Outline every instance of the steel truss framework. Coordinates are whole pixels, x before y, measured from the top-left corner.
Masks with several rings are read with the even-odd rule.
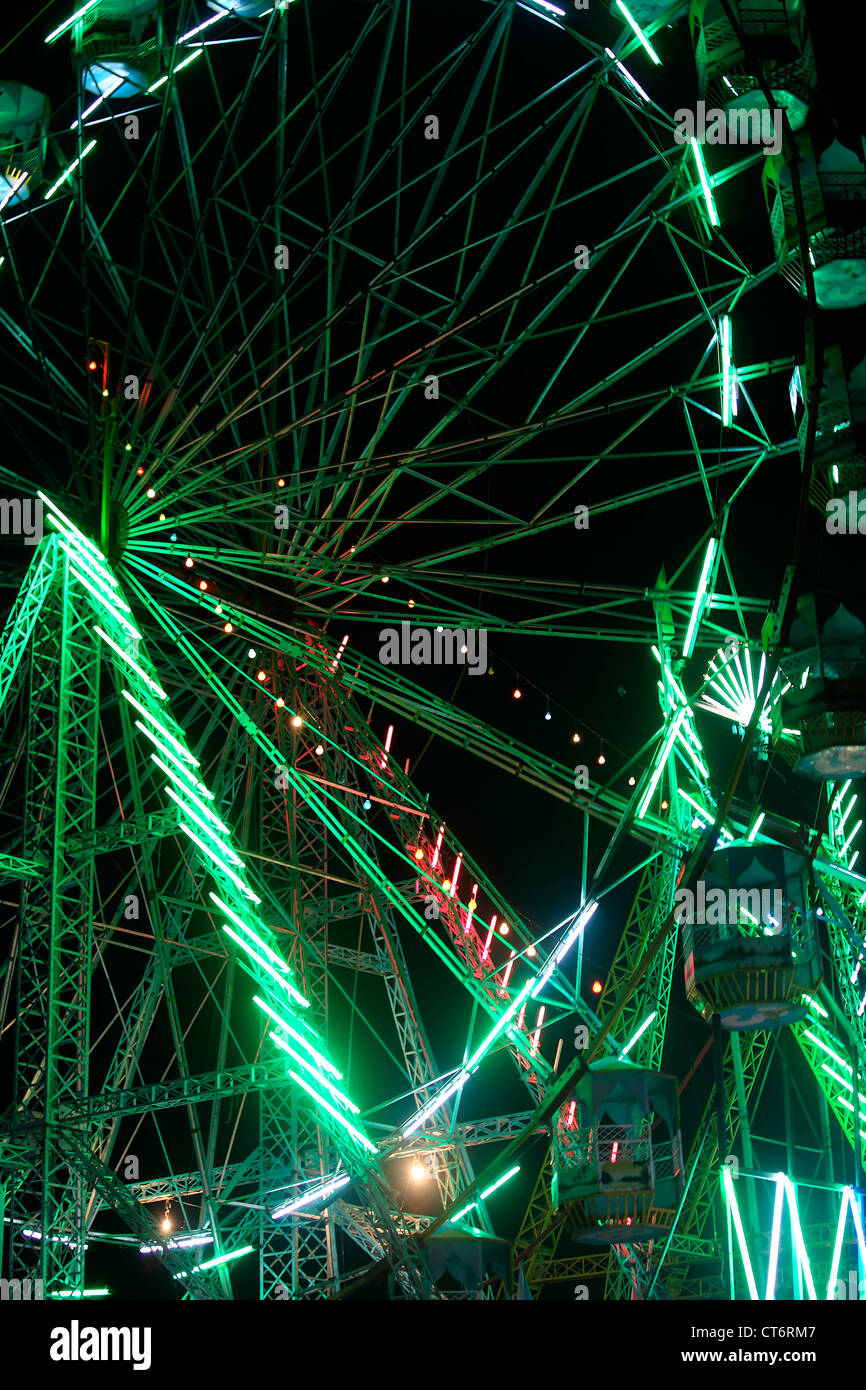
[[[422,1252],[431,1232],[472,1199],[478,1226],[495,1228],[484,1192],[511,1155],[532,1154],[538,1176],[514,1245],[531,1288],[604,1278],[608,1298],[723,1296],[717,1249],[719,1134],[749,1162],[776,1045],[763,1033],[732,1039],[688,1162],[689,1194],[666,1246],[570,1256],[542,1157],[565,1080],[547,1040],[584,1022],[595,1054],[616,1057],[652,1012],[629,1056],[659,1069],[679,959],[670,917],[674,884],[701,840],[688,793],[712,818],[718,808],[697,730],[707,679],[685,691],[677,666],[709,537],[719,542],[694,641],[708,655],[733,636],[758,659],[771,594],[741,594],[724,533],[757,475],[793,449],[761,415],[771,390],[790,376],[797,354],[737,366],[741,413],[721,436],[719,320],[776,279],[775,261],[746,262],[711,216],[690,152],[674,142],[672,115],[637,96],[620,65],[642,62],[639,40],[621,29],[614,57],[575,21],[552,24],[509,0],[465,7],[464,29],[444,34],[402,0],[356,8],[336,42],[314,0],[257,16],[226,12],[201,41],[181,39],[201,19],[186,1],[162,14],[164,80],[130,106],[108,99],[89,117],[83,92],[51,122],[45,187],[2,210],[4,402],[20,466],[0,469],[4,491],[44,486],[46,537],[16,572],[0,654],[0,704],[6,726],[27,715],[2,793],[20,828],[4,843],[0,871],[19,899],[8,938],[0,1024],[15,1037],[15,1097],[0,1126],[0,1186],[11,1274],[42,1277],[48,1290],[84,1287],[88,1241],[151,1245],[188,1297],[232,1297],[235,1262],[193,1270],[201,1255],[158,1233],[151,1204],[175,1201],[182,1225],[222,1256],[252,1248],[260,1299],[339,1294],[365,1259],[389,1268],[405,1297],[434,1297]],[[633,753],[634,791],[594,779],[576,791],[572,771],[368,655],[365,634],[406,620],[417,626],[657,647],[661,711],[656,739]],[[636,891],[601,997],[591,1007],[575,989],[571,954],[555,959],[580,917],[538,931],[497,889],[383,740],[387,722],[404,719],[611,829],[598,883],[624,848]],[[859,1154],[860,1113],[825,1066],[829,1048],[864,1074],[862,878],[852,870],[842,797],[834,788],[816,862],[826,918],[825,979],[812,1019],[791,1029],[824,1097],[821,1141],[833,1119]],[[615,511],[669,504],[696,487],[707,509],[654,587],[540,577],[533,547],[573,530],[575,506],[588,503],[594,524]],[[436,1057],[410,967],[420,949],[472,1018],[447,1058]],[[458,1086],[504,1048],[528,1098],[526,1111],[464,1119]],[[435,1220],[404,1212],[391,1178],[408,1159],[429,1160],[444,1214]],[[757,151],[713,175],[721,209],[754,185]],[[607,140],[615,172],[575,192],[582,149]],[[550,82],[515,86],[527,40],[559,66]],[[647,292],[661,258],[678,282],[670,295]],[[728,835],[745,834],[753,818],[724,808]],[[586,264],[574,261],[575,218],[592,247]],[[439,140],[424,143],[424,120],[447,110]],[[140,1150],[159,1171],[141,1176]]]

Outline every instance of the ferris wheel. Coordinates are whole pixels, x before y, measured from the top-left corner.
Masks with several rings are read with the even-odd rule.
[[[229,3],[90,0],[43,35],[51,92],[12,77],[0,83],[0,343],[7,449],[1,464],[7,618],[0,647],[5,901],[0,1026],[15,1078],[0,1130],[4,1271],[53,1295],[102,1296],[86,1272],[99,1243],[161,1262],[179,1298],[324,1299],[378,1282],[394,1298],[492,1297],[576,1285],[615,1298],[773,1296],[782,1241],[793,1241],[796,1293],[826,1297],[847,1258],[862,1266],[863,919],[852,780],[864,773],[863,624],[848,608],[801,590],[797,554],[779,562],[767,594],[747,593],[734,534],[762,469],[791,466],[802,538],[809,512],[864,489],[864,386],[854,330],[819,331],[759,362],[737,353],[769,291],[803,306],[808,322],[866,304],[864,151],[810,138],[816,59],[798,0],[583,5],[527,0]],[[463,684],[447,699],[426,668],[447,664],[492,683],[486,645],[533,638],[542,645],[600,641],[651,660],[655,734],[608,777],[569,730],[556,758],[475,711]],[[559,922],[513,904],[419,783],[408,731],[524,782],[587,828],[572,911]],[[852,1151],[838,1172],[763,1174],[752,1112],[796,1047],[825,1127]],[[667,1017],[675,990],[701,1015],[717,1072],[694,1134],[683,1128],[679,1098],[699,1058],[670,1054]],[[813,778],[818,808],[811,831],[737,786],[746,760]],[[574,547],[629,517],[666,540],[648,587],[613,547],[592,573]],[[583,948],[602,921],[619,943],[595,995],[580,975]],[[506,1055],[519,1099],[507,1113],[485,1098],[491,1068]],[[810,1227],[831,1220],[812,1192],[832,1193],[835,1240],[823,1265],[809,1254]],[[705,730],[723,719],[734,732],[734,770],[713,766]],[[524,1184],[526,1215],[502,1238],[509,1183]],[[406,1198],[406,1172],[437,1191],[434,1214]],[[627,883],[634,899],[623,925],[612,920],[610,893]],[[434,1010],[418,978],[429,968],[442,983]],[[604,851],[589,864],[588,826],[604,828]],[[704,123],[682,135],[694,89]]]

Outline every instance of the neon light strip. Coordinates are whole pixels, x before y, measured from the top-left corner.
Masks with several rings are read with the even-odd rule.
[[[752,843],[756,837],[765,818],[765,813],[761,812],[757,817],[747,836],[747,843]]]
[[[124,615],[123,613],[110,606],[106,598],[70,560],[70,569],[77,579],[106,610],[110,612],[112,617],[132,635],[137,641],[142,635]]]
[[[699,625],[704,609],[704,602],[710,573],[717,544],[716,539],[712,536],[709,541],[696,594],[684,645],[683,652],[684,658],[688,659],[692,654]]]
[[[790,1179],[785,1175],[781,1175],[787,1196],[794,1240],[798,1263],[805,1278],[810,1300],[815,1301],[817,1297],[809,1260],[801,1228],[794,1186]]]
[[[253,1251],[253,1245],[246,1245],[233,1252],[221,1255],[192,1267],[191,1273],[202,1271],[227,1263]]]
[[[803,1029],[804,1035],[849,1071],[853,1070],[847,1060],[832,1049],[816,1034],[811,1029]],[[812,999],[807,1001],[814,1004]],[[802,998],[806,999],[805,994]],[[823,1016],[827,1017],[826,1012]]]
[[[178,828],[190,838],[220,869],[248,898],[256,904],[260,904],[261,900],[231,868],[223,863],[212,849],[205,843],[199,839],[186,823],[181,822]]]
[[[636,1032],[623,1049],[619,1056],[618,1060],[623,1060],[634,1045],[657,1017],[657,1011],[653,1011],[644,1021]]]
[[[533,982],[531,978],[510,1003],[492,1030],[448,1085],[416,1113],[414,1117],[400,1130],[404,1138],[412,1133],[467,1081],[479,1064],[491,1044],[506,1030],[530,992]]]
[[[661,61],[651,44],[626,7],[622,0],[616,0],[617,7],[655,65],[661,65]]]
[[[140,678],[157,698],[163,700],[167,699],[167,694],[116,642],[95,623],[93,629],[101,639],[111,646],[116,653]]]
[[[337,1100],[355,1114],[359,1114],[361,1110],[348,1097],[324,1077],[320,1073],[310,1062],[305,1059],[292,1048],[276,1033],[272,1031],[268,1035],[274,1043],[282,1049],[307,1071]]]
[[[166,74],[157,79],[147,90],[147,94],[151,94],[169,80],[169,76],[172,76],[183,69],[203,52],[203,48],[201,46],[193,50],[193,52],[173,69],[171,74]]]
[[[766,1301],[775,1301],[775,1288],[778,1264],[778,1259],[781,1236],[781,1219],[785,1193],[781,1174],[777,1174],[770,1250],[766,1294]]]
[[[846,1214],[848,1203],[847,1196],[849,1189],[846,1188],[841,1201],[830,1272],[827,1287],[826,1301],[834,1301],[835,1295],[835,1289],[840,1261]]]
[[[168,749],[162,746],[148,728],[139,721],[135,721],[136,726],[149,737],[188,779],[188,783],[183,783],[173,770],[162,762],[156,754],[151,754],[152,759],[166,775],[173,779],[187,794],[191,794],[189,790],[190,783],[201,796],[214,800],[213,795],[203,783],[193,778],[186,765]]]
[[[732,421],[731,358],[731,327],[729,315],[723,315],[721,319],[722,386],[722,423],[724,427],[729,427]]]
[[[535,998],[547,982],[556,967],[562,960],[594,914],[599,904],[593,900],[589,900],[580,911],[576,920],[565,936],[560,944],[551,955],[536,980],[532,988],[531,997]]]
[[[100,565],[106,565],[105,557],[93,541],[84,535],[44,492],[37,490],[37,495],[49,508],[54,515],[49,517],[50,521],[60,529],[60,524],[69,532],[71,537],[88,551],[92,552],[93,557]],[[115,584],[118,582],[109,574],[111,582]]]
[[[99,95],[95,101],[82,113],[80,120],[83,123],[90,114],[106,99],[114,93],[124,80],[124,76],[118,76],[106,91]],[[79,120],[77,119],[70,125],[70,130],[75,130],[79,124]]]
[[[305,1080],[289,1068],[288,1075],[313,1097],[313,1099],[332,1115],[334,1119],[344,1127],[369,1153],[377,1154],[376,1148],[367,1138],[327,1101],[316,1093],[312,1087],[307,1084]]]
[[[759,1300],[757,1287],[745,1238],[744,1230],[734,1189],[730,1168],[724,1167],[722,1171],[722,1178],[729,1214],[733,1219],[751,1299],[755,1302]]]
[[[212,838],[229,862],[243,866],[244,860],[228,845],[224,841],[206,821],[200,816],[176,793],[172,787],[165,787],[166,794],[170,796],[185,814],[189,815],[196,824],[207,834]],[[214,820],[228,835],[232,832],[210,812]]]
[[[213,15],[200,24],[177,39],[177,45],[184,43],[198,33],[202,31],[218,20],[224,17],[226,13],[230,13],[230,11],[226,11]]]
[[[300,1209],[309,1204],[327,1197],[339,1190],[351,1182],[351,1177],[347,1174],[310,1190],[307,1194],[280,1207],[271,1212],[272,1219],[278,1219]]]
[[[87,2],[67,20],[45,38],[44,43],[49,44],[59,37],[74,25],[74,23],[90,10],[97,2],[97,0],[87,0]]]
[[[704,194],[711,226],[717,227],[721,224],[713,197],[711,185],[708,177],[700,147],[695,137],[691,137],[690,142],[693,149],[700,179]]]
[[[198,796],[186,787],[182,786],[183,794],[195,802],[206,816],[213,820],[214,824],[228,834],[232,833],[229,829]],[[171,787],[165,787],[166,793],[172,797],[182,809],[187,809],[185,800],[176,795]],[[173,779],[179,783],[179,779]]]
[[[511,949],[509,960],[506,966],[505,971],[499,993],[504,994],[507,990],[508,983],[513,967],[516,951]]]
[[[449,1224],[457,1221],[463,1216],[477,1206],[518,1172],[520,1171],[520,1164],[514,1166],[487,1188],[479,1194],[478,1198],[460,1210],[451,1218]]]
[[[645,814],[660,779],[686,710],[681,709],[674,718],[657,758],[656,763],[647,788],[637,812],[637,819],[642,819]]]
[[[158,719],[127,690],[123,689],[120,694],[131,704],[152,724],[156,727],[168,742],[191,766],[198,767],[199,763],[182,743],[168,731]]]
[[[99,566],[86,554],[70,545],[67,539],[62,536],[58,535],[58,544],[70,558],[73,564],[84,568],[89,576],[100,589],[106,591],[104,601],[122,611],[130,614],[131,609],[116,591],[116,581],[112,576],[113,589],[109,583],[103,568]]]
[[[310,1004],[288,980],[283,976],[262,956],[230,927],[224,924],[222,930],[233,940],[292,997],[305,1008],[309,1008]]]
[[[61,176],[44,195],[44,201],[47,201],[63,184],[71,175],[97,142],[93,138],[83,150],[81,156],[76,158],[68,167]]]
[[[253,940],[256,944],[272,961],[281,971],[293,976],[293,971],[277,952],[272,949],[247,923],[211,891],[209,891],[209,896],[225,914]]]
[[[295,1029],[262,999],[256,995],[253,1001],[264,1011],[281,1027],[297,1041],[306,1047],[324,1069],[328,1071],[338,1079],[343,1079],[343,1074],[321,1053],[311,1045],[306,1037]],[[302,1018],[299,1022],[304,1026],[307,1026]]]
[[[625,79],[638,93],[645,102],[649,103],[650,99],[648,95],[625,67],[616,57],[614,52],[609,47],[605,47],[605,52],[613,61]]]

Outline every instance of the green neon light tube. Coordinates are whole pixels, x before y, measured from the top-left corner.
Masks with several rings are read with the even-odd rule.
[[[226,835],[231,835],[231,831],[227,825],[218,817],[216,813],[193,792],[186,792],[186,788],[183,788],[190,800],[195,802],[209,823]],[[194,821],[200,818],[196,816],[193,816],[193,812],[182,798],[170,787],[166,787],[165,791],[172,799],[172,801],[176,801],[182,810],[189,810],[189,815],[192,816]],[[228,858],[230,859],[234,858],[238,863],[243,863],[235,854],[234,848]],[[198,823],[206,830],[207,827],[203,820]],[[213,829],[209,833],[213,836]]]
[[[478,1205],[477,1201],[474,1201],[458,1211],[453,1217],[449,1219],[449,1224],[454,1224],[463,1218],[466,1214],[474,1209]]]
[[[166,787],[165,791],[202,830],[211,837],[216,845],[230,863],[240,866],[244,863],[243,859],[228,845],[224,841],[208,823],[200,816],[170,787]],[[230,833],[226,827],[227,833]]]
[[[846,1214],[850,1207],[856,1230],[861,1264],[866,1264],[866,1243],[858,1207],[852,1188],[846,1186],[843,1190],[834,1246],[834,1250],[827,1290],[827,1301],[834,1301],[835,1288],[840,1261]]]
[[[190,789],[180,783],[179,779],[175,777],[169,772],[175,782],[180,785],[185,796],[190,798],[202,811],[205,815],[212,819],[217,826],[228,834],[232,833],[210,809],[205,802]],[[186,803],[179,797],[174,794],[171,787],[165,787],[166,793],[172,796],[180,806],[184,807]]]
[[[74,564],[84,569],[89,577],[95,582],[100,589],[106,592],[107,601],[115,607],[126,613],[132,612],[129,605],[122,599],[117,591],[116,583],[110,584],[102,566],[100,566],[79,548],[73,547],[61,534],[57,538],[58,543]]]
[[[61,533],[59,521],[49,513],[47,520],[58,529],[57,542],[73,562],[83,567],[99,586],[108,589],[111,600],[119,607],[127,612],[131,611],[128,605],[122,601],[118,593],[119,585],[115,577],[107,568],[103,557],[99,554],[95,555],[83,547],[76,537],[70,537]],[[77,542],[72,545],[71,540]]]
[[[68,19],[56,29],[49,34],[44,40],[45,44],[49,44],[55,41],[59,37],[66,32],[96,4],[98,0],[87,0],[87,2]]]
[[[682,728],[678,733],[677,737],[684,753],[686,754],[692,765],[704,779],[709,779],[709,771],[684,735]]]
[[[304,1046],[317,1061],[322,1068],[328,1071],[339,1080],[343,1078],[343,1074],[321,1053],[311,1046],[307,1038],[293,1027],[263,1000],[257,994],[254,998],[254,1002],[274,1020],[277,1024]],[[298,1021],[303,1024],[303,1020]]]
[[[104,608],[108,610],[118,623],[122,626],[136,639],[141,639],[141,633],[129,621],[122,612],[109,605],[105,597],[77,567],[70,559],[70,569],[77,579]]]
[[[675,717],[666,737],[657,759],[649,784],[637,812],[637,819],[642,819],[645,814],[649,804],[663,771],[668,756],[678,733],[685,712],[682,708]]]
[[[720,221],[714,200],[711,186],[700,147],[695,137],[691,137],[690,142],[693,149],[700,179],[708,211],[710,225],[714,227],[720,226]]]
[[[294,972],[277,952],[269,945],[239,916],[227,905],[212,892],[208,892],[211,898],[230,919],[248,935],[282,973],[292,976]]]
[[[762,811],[757,817],[747,836],[747,842],[749,843],[753,842],[756,837],[765,818],[765,813]]]
[[[839,808],[843,799],[851,785],[851,779],[848,779],[840,790],[835,799],[833,806],[834,811],[838,811]]]
[[[116,642],[95,623],[93,629],[120,657],[147,685],[150,690],[161,700],[167,699],[167,694]]]
[[[320,1105],[368,1151],[373,1154],[377,1153],[376,1147],[353,1125],[327,1101],[316,1092],[303,1078],[289,1068],[288,1073],[291,1078],[313,1097],[316,1102]]]
[[[417,1111],[410,1121],[401,1127],[401,1135],[405,1138],[414,1132],[459,1089],[463,1086],[477,1068],[486,1052],[498,1036],[505,1032],[509,1024],[531,992],[542,987],[557,962],[557,957],[553,956],[545,968],[547,975],[543,972],[537,977],[530,977],[472,1056],[437,1094]]]
[[[854,1092],[854,1082],[841,1077],[830,1068],[828,1064],[822,1063],[822,1069],[827,1071],[830,1076],[847,1090]],[[862,1104],[866,1105],[866,1096],[858,1091],[858,1098]],[[836,1098],[844,1101],[843,1097]]]
[[[813,997],[803,994],[802,998],[822,1017],[826,1019],[830,1016],[827,1011],[820,1005],[817,1002]]]
[[[49,521],[60,529],[61,525],[82,546],[91,553],[98,562],[106,565],[106,558],[93,541],[86,536],[79,529],[43,491],[37,489],[37,495],[48,507],[53,515],[48,516]]]
[[[190,55],[175,66],[170,75],[174,75],[200,56],[203,51],[203,47],[197,47]],[[168,81],[169,73],[157,79],[147,90],[147,94],[151,94],[161,86]]]
[[[95,1288],[91,1289],[64,1289],[51,1292],[48,1296],[51,1298],[69,1298],[82,1299],[108,1296],[110,1292],[108,1288]]]
[[[728,427],[732,424],[731,335],[731,323],[728,315],[723,315],[720,324],[721,329],[722,381],[722,423],[724,427]]]
[[[224,925],[222,929],[232,939],[263,969],[288,993],[304,1007],[309,1008],[310,1004],[291,984],[286,978],[282,975],[263,957],[258,954],[250,944],[245,941],[230,926]]]
[[[812,1302],[817,1299],[810,1263],[806,1249],[801,1227],[794,1185],[787,1176],[782,1175],[788,1202],[797,1259],[806,1281],[807,1288]]]
[[[518,1172],[520,1171],[520,1165],[518,1164],[509,1169],[506,1173],[492,1184],[480,1194],[479,1200],[484,1200]]]
[[[287,1044],[277,1033],[270,1031],[269,1036],[272,1041],[289,1055],[307,1071],[338,1101],[349,1109],[353,1114],[359,1114],[360,1110],[351,1100],[328,1080],[308,1061]]]
[[[851,1067],[845,1058],[831,1048],[816,1034],[809,1028],[803,1030],[803,1034],[832,1058],[848,1070],[851,1071]],[[803,997],[808,1002],[813,1003],[815,1002],[804,995]]]
[[[689,623],[683,650],[683,655],[687,660],[692,654],[700,619],[704,605],[704,600],[717,543],[713,536],[709,541]]]
[[[781,1233],[781,1220],[785,1194],[782,1174],[777,1174],[773,1218],[771,1242],[769,1258],[766,1297],[766,1301],[774,1301]]]
[[[626,1056],[628,1052],[657,1017],[657,1011],[653,1011],[644,1021],[620,1053],[618,1060],[623,1060]]]
[[[96,140],[92,139],[82,151],[81,156],[75,158],[59,178],[44,195],[44,201],[50,199],[54,194],[66,181],[86,156],[96,145]]]
[[[855,825],[839,852],[840,857],[844,856],[847,852],[854,838],[862,827],[863,823],[861,818]]]
[[[840,1094],[834,1097],[835,1102],[848,1109],[853,1115],[855,1112],[855,1106]],[[860,1129],[860,1137],[866,1139],[866,1131]]]
[[[655,65],[661,65],[661,61],[650,42],[629,12],[622,0],[616,0],[617,7]]]
[[[185,791],[189,791],[188,783],[191,784],[201,796],[214,800],[213,795],[203,783],[195,779],[189,771],[188,767],[168,749],[161,745],[155,736],[139,721],[135,721],[137,727],[148,736],[175,765],[180,772],[188,779],[187,783],[182,782],[175,772],[165,764],[161,760],[156,754],[151,754],[152,759],[166,775],[170,777]]]
[[[261,900],[253,891],[229,866],[225,864],[211,848],[197,836],[185,822],[181,822],[178,828],[190,838],[220,869],[251,901],[260,904]]]
[[[143,705],[127,690],[123,689],[120,694],[130,703],[151,723],[159,730],[163,737],[191,766],[198,767],[199,763],[182,743],[166,729],[164,725]]]
[[[696,799],[682,789],[678,788],[678,794],[692,806],[707,822],[707,824],[711,824],[714,819],[714,812],[708,811],[698,803]]]
[[[722,1180],[729,1211],[732,1216],[751,1299],[759,1302],[759,1298],[740,1213],[733,1185],[732,1177],[729,1169],[725,1166],[722,1170]]]
[[[221,1255],[196,1265],[191,1268],[191,1273],[207,1270],[221,1265],[239,1258],[253,1251],[253,1245],[246,1245],[233,1252]]]

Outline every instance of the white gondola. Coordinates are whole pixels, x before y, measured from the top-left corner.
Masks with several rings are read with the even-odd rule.
[[[800,130],[796,138],[806,228],[818,306],[825,309],[846,309],[866,306],[866,143],[861,136],[857,150],[834,141],[817,158],[809,133]],[[800,247],[795,198],[790,170],[782,153],[767,156],[764,174],[764,188],[777,262],[781,272],[802,296],[806,291]]]
[[[782,720],[786,726],[798,728],[802,737],[802,752],[795,771],[820,782],[866,776],[866,626],[841,603],[826,603],[830,616],[819,616],[814,596],[808,594],[800,600],[790,636],[791,654],[783,659],[782,667],[791,685],[780,702]]]
[[[745,51],[719,0],[692,0],[689,16],[701,95],[711,107],[731,111],[768,108],[761,84],[768,86],[776,106],[783,108],[794,131],[801,128],[807,119],[817,84],[814,55],[801,0],[733,0],[732,9],[737,16],[749,49]]]
[[[552,1197],[555,1209],[564,1209],[573,1238],[581,1244],[621,1244],[648,1240],[670,1229],[683,1188],[682,1154],[676,1077],[652,1071],[625,1060],[594,1061],[578,1084],[572,1099],[559,1111],[553,1141]]]
[[[822,382],[819,393],[810,498],[822,515],[827,516],[829,509],[835,517],[838,508],[828,508],[829,498],[844,499],[844,530],[855,531],[861,502],[866,502],[866,356],[848,370],[842,348],[832,344],[824,350]],[[791,379],[790,394],[795,419],[801,461],[805,460],[808,420],[799,366]],[[851,493],[855,495],[851,506]]]
[[[160,74],[160,49],[159,0],[99,0],[98,4],[84,16],[75,31],[75,54],[81,81],[86,92],[125,100],[143,94]]]
[[[0,208],[8,208],[29,198],[33,189],[42,181],[47,142],[49,115],[49,101],[44,94],[18,81],[1,81],[0,86]]]
[[[681,923],[687,997],[708,1021],[717,1014],[723,1027],[735,1031],[782,1027],[804,1018],[808,1008],[803,996],[815,989],[822,975],[815,917],[808,897],[808,862],[806,856],[783,846],[745,843],[720,850],[712,858],[703,879],[700,895],[691,894],[692,907],[683,910]]]

